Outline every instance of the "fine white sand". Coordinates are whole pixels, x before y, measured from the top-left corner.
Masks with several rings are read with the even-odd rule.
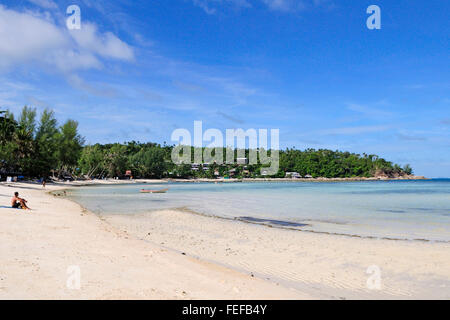
[[[450,299],[450,244],[415,241],[374,239],[306,232],[282,229],[217,218],[207,217],[187,212],[166,210],[134,215],[106,215],[105,219],[117,227],[143,239],[236,269],[249,273],[271,282],[306,293],[317,298],[327,299]],[[369,287],[366,282],[373,283],[374,273],[367,273],[368,269],[372,272],[380,270],[380,289]]]
[[[46,194],[39,185],[15,184],[14,188],[0,185],[0,205],[9,205],[10,196],[17,189],[34,210],[29,213],[23,210],[0,208],[0,298],[14,298],[37,299],[43,298],[104,299],[114,298],[185,299],[372,299],[450,298],[450,244],[412,241],[378,240],[286,230],[196,215],[192,213],[168,210],[132,215],[107,215],[99,217],[84,210],[69,200]],[[67,268],[73,265],[79,266],[81,271],[81,289],[67,289]],[[366,273],[368,269],[380,271],[380,288],[367,287],[367,282],[376,284],[377,275]],[[48,186],[46,191],[65,187]]]
[[[280,299],[307,299],[312,297],[297,290],[292,290],[237,271],[191,257],[138,239],[110,225],[96,216],[82,210],[80,206],[66,199],[59,198],[45,193],[40,186],[14,183],[12,187],[0,184],[0,258],[0,299]],[[4,208],[10,205],[10,198],[15,190],[28,201],[32,211]],[[80,271],[81,287],[73,290],[73,277],[77,274],[73,266],[78,266]],[[56,188],[47,185],[47,190]],[[71,288],[66,287],[68,281]]]

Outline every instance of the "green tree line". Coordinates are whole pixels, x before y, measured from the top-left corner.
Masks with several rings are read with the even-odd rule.
[[[78,164],[79,174],[91,177],[122,177],[127,170],[131,170],[134,177],[139,178],[158,178],[167,177],[190,178],[213,178],[217,176],[229,176],[232,169],[234,177],[261,177],[264,166],[260,163],[248,165],[210,163],[206,165],[200,163],[196,170],[189,164],[175,165],[171,160],[172,146],[162,145],[151,143],[141,143],[133,141],[122,144],[117,143],[103,145],[99,144],[90,145],[83,148]],[[360,154],[322,149],[318,150],[312,149],[307,149],[303,151],[294,149],[287,149],[279,151],[279,172],[273,177],[285,177],[287,172],[297,172],[302,176],[335,178],[342,177],[370,177],[382,174],[393,177],[413,173],[409,165],[402,167],[375,155]],[[194,160],[195,148],[191,147],[191,164]],[[249,150],[244,152],[248,159]],[[235,150],[234,160],[237,158],[237,151]],[[225,158],[226,149],[222,151]]]
[[[47,109],[42,112],[38,121],[35,109],[24,107],[17,120],[11,112],[0,111],[0,172],[16,172],[28,177],[66,176],[95,178],[116,177],[123,177],[127,170],[131,170],[133,178],[160,178],[167,177],[190,178],[213,178],[217,176],[250,177],[261,177],[264,166],[260,163],[249,165],[240,165],[234,164],[220,165],[213,163],[206,165],[199,164],[198,168],[192,168],[190,164],[175,165],[171,160],[172,146],[149,143],[142,143],[134,141],[123,143],[84,145],[84,139],[78,132],[78,122],[68,119],[62,126],[58,125],[53,111]],[[360,154],[322,149],[317,150],[313,149],[300,150],[288,148],[279,152],[279,172],[273,177],[285,177],[286,172],[297,172],[302,176],[337,178],[342,177],[370,177],[382,174],[389,176],[412,174],[412,168],[408,165],[402,167],[375,155]],[[191,147],[192,163],[196,148]],[[234,149],[234,157],[236,160],[238,152]],[[244,155],[249,156],[248,148]],[[226,149],[222,151],[225,158]]]

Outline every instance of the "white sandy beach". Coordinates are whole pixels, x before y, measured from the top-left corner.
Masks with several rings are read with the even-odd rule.
[[[402,241],[367,239],[287,230],[201,216],[179,211],[162,211],[130,216],[106,216],[101,218],[84,210],[78,205],[64,198],[55,197],[45,192],[66,187],[48,185],[45,191],[37,184],[0,184],[0,299],[267,299],[396,299],[427,298],[450,299],[450,244],[414,241]],[[21,196],[27,199],[33,211],[28,211],[6,208],[14,191],[19,191]],[[67,288],[67,269],[71,266],[79,266],[81,273],[81,286],[80,290]],[[367,288],[367,268],[374,265],[381,270],[381,289]]]

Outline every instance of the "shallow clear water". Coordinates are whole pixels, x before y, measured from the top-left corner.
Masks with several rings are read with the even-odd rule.
[[[364,236],[450,241],[450,179],[434,179],[432,180],[404,181],[328,182],[261,182],[239,183],[195,183],[141,184],[98,186],[75,188],[69,193],[73,199],[91,211],[102,214],[130,214],[169,208],[186,208],[204,214],[233,218],[238,217],[248,217],[279,220],[291,222],[309,224],[301,229],[307,230]],[[168,186],[170,190],[165,194],[139,194],[140,188],[153,189],[164,188]]]

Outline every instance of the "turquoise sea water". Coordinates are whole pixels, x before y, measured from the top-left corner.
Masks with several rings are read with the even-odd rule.
[[[173,183],[156,185],[152,184],[134,184],[82,187],[71,190],[70,197],[91,211],[101,214],[127,214],[140,213],[160,209],[185,208],[199,213],[230,218],[267,219],[307,225],[299,228],[306,230],[352,235],[404,239],[418,239],[450,241],[450,179],[435,179],[431,180],[403,181],[331,182],[255,182],[233,183]],[[140,188],[153,189],[164,188],[168,186],[170,190],[165,194],[139,194]]]

